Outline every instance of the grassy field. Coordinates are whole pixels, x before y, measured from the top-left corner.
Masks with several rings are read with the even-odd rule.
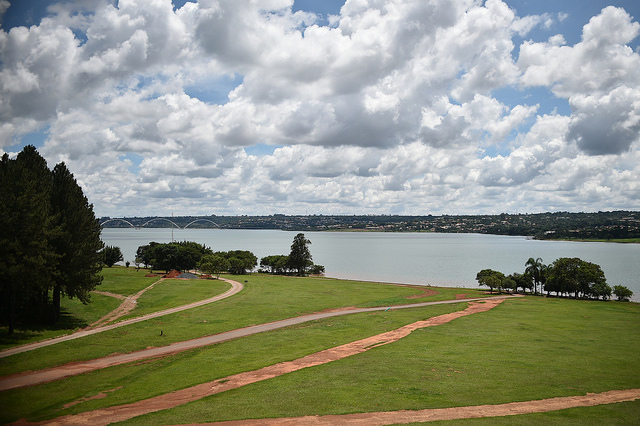
[[[126,296],[132,295],[152,284],[160,279],[160,277],[145,277],[151,271],[144,269],[140,269],[119,267],[102,268],[103,282],[95,290],[106,291]]]
[[[640,387],[640,304],[526,297],[506,301],[491,311],[461,318],[447,324],[417,331],[395,343],[325,365],[309,368],[129,421],[134,424],[171,424],[252,418],[368,412],[501,403]],[[0,393],[0,424],[20,419],[41,420],[134,401],[303,356],[441,314],[466,308],[466,303],[334,317],[230,341],[160,359],[113,367],[50,383]],[[437,288],[438,294],[416,299],[405,299],[422,293],[417,288],[326,279],[260,276],[234,277],[246,286],[242,293],[212,305],[2,359],[0,375],[139,349],[327,309],[350,306],[380,306],[453,298],[458,292],[481,294],[475,290]],[[640,404],[636,402],[506,418],[463,421],[520,424],[630,424],[640,416]],[[204,281],[195,280],[150,290],[145,309],[160,310],[192,291],[207,297],[201,286]],[[111,287],[136,292],[133,283],[119,284],[117,276]]]
[[[419,330],[396,343],[373,349],[365,353],[328,364],[299,371],[200,400],[163,412],[144,416],[129,422],[135,424],[166,424],[256,418],[422,409],[512,402],[640,387],[640,305],[634,304],[557,300],[530,297],[524,299],[507,301],[490,312],[464,317],[445,325]],[[640,418],[639,404],[631,403],[629,408],[635,419]],[[604,419],[597,416],[595,424]]]
[[[65,363],[102,357],[115,353],[129,352],[153,346],[161,346],[176,342],[232,330],[252,325],[266,323],[327,309],[354,306],[380,306],[455,298],[455,293],[465,292],[478,297],[485,296],[482,291],[463,289],[438,289],[439,293],[428,297],[412,299],[405,298],[423,293],[421,288],[374,283],[318,278],[283,277],[264,275],[230,277],[243,283],[245,288],[241,293],[213,304],[112,330],[5,358],[0,362],[0,375],[50,367]],[[140,302],[143,306],[146,298],[154,298],[156,292],[168,292],[172,297],[158,297],[159,304],[156,310],[167,309],[166,303],[189,291],[185,284],[179,286],[155,287],[143,295]],[[216,280],[178,281],[200,289],[203,284],[220,285]]]
[[[137,302],[136,307],[131,313],[123,317],[122,319],[139,316],[158,311],[158,306],[163,306],[163,309],[171,308],[210,298],[223,293],[232,287],[231,285],[221,280],[194,280],[172,279],[165,279],[148,291],[141,295]]]
[[[19,324],[14,335],[7,335],[8,328],[0,325],[0,350],[15,346],[43,340],[71,333],[78,329],[83,328],[96,321],[120,305],[121,301],[113,297],[96,294],[91,294],[91,303],[85,305],[76,299],[61,298],[61,320],[53,325]],[[95,290],[106,291],[124,296],[132,295],[145,288],[159,279],[158,277],[144,277],[150,271],[144,270],[138,270],[134,268],[115,267],[102,269],[103,281]]]

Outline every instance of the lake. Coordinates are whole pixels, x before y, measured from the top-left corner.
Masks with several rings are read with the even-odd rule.
[[[640,244],[626,244],[531,240],[524,237],[479,234],[353,232],[303,232],[311,242],[310,248],[314,262],[326,266],[326,277],[411,284],[476,288],[475,275],[482,269],[490,268],[507,274],[524,271],[526,259],[540,257],[546,265],[561,257],[576,257],[601,265],[610,286],[623,285],[634,291],[633,301],[640,301]],[[156,228],[104,228],[101,236],[106,245],[120,246],[125,259],[133,264],[137,248],[150,242],[193,241],[206,245],[216,251],[251,250],[259,259],[267,255],[288,254],[296,232],[271,230],[186,229]]]

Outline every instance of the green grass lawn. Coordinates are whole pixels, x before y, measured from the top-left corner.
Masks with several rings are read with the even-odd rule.
[[[128,268],[116,266],[102,269],[103,281],[95,290],[106,291],[126,296],[132,295],[154,283],[160,279],[160,277],[144,277],[151,272],[145,269]]]
[[[160,359],[109,368],[46,384],[4,392],[0,394],[10,409],[3,417],[0,413],[0,423],[26,417],[32,420],[40,420],[112,405],[128,403],[208,381],[294,359],[322,350],[397,328],[403,325],[466,307],[465,302],[458,305],[438,305],[425,308],[395,311],[357,314],[320,320],[230,341]],[[66,404],[101,393],[106,392],[107,398],[87,401],[67,409],[62,408]]]
[[[122,302],[115,298],[98,294],[92,294],[91,298],[92,302],[86,305],[76,299],[71,300],[66,298],[61,299],[61,319],[55,324],[50,325],[28,324],[20,324],[13,335],[8,335],[8,327],[4,326],[0,327],[0,350],[48,339],[71,333],[78,329],[86,327],[117,307]]]
[[[392,299],[399,303],[412,303],[435,300],[442,297],[442,293],[420,299],[409,299],[403,298],[423,293],[420,288],[373,283],[319,278],[284,277],[265,275],[230,276],[245,285],[245,289],[239,294],[215,303],[70,341],[4,358],[0,364],[0,375],[45,368],[70,362],[96,358],[115,353],[123,353],[219,333],[257,324],[261,324],[328,309],[352,306],[387,306]],[[176,297],[180,293],[189,292],[188,288],[170,285],[164,288]],[[474,293],[472,289],[442,289],[443,292],[450,292],[450,298],[455,297],[454,292]],[[197,287],[211,281],[190,280],[179,282]],[[164,303],[157,306],[157,310],[167,309],[166,299],[160,298]],[[147,297],[154,297],[155,286]],[[476,291],[479,296],[485,295],[480,291]]]
[[[481,426],[523,426],[534,425],[557,426],[592,426],[637,425],[640,417],[640,400],[635,401],[560,410],[544,413],[476,419],[467,419],[451,421],[440,421],[427,423],[434,426],[444,425]]]
[[[640,304],[527,297],[509,300],[490,311],[457,319],[449,324],[418,330],[398,342],[335,362],[303,370],[196,401],[183,406],[131,420],[134,424],[171,424],[252,418],[331,414],[492,404],[640,387]],[[0,393],[0,405],[9,409],[0,410],[0,424],[24,418],[34,421],[130,402],[288,360],[400,327],[406,324],[466,307],[466,303],[334,317],[251,336],[155,360],[113,367],[50,383]],[[337,307],[416,303],[475,291],[464,289],[437,289],[440,294],[420,299],[405,299],[421,292],[416,288],[338,280],[254,275],[233,278],[246,283],[244,292],[214,304],[57,345],[2,359],[0,375],[154,346]],[[561,412],[501,418],[497,422],[568,424],[603,424],[615,413],[622,425],[626,419],[639,417],[639,403],[624,403],[619,411],[607,406],[565,410]],[[181,281],[185,287],[169,285],[149,292],[148,304],[158,303],[158,311],[181,294],[197,288],[201,281]],[[104,392],[105,399],[88,399]],[[67,409],[64,405],[83,400]]]
[[[69,334],[78,329],[86,327],[104,316],[120,305],[121,301],[116,298],[93,293],[91,297],[91,303],[85,305],[76,299],[61,298],[61,319],[55,324],[34,324],[21,322],[17,326],[14,335],[8,335],[8,329],[6,325],[0,326],[0,350],[64,335]],[[125,296],[137,293],[159,279],[158,277],[144,277],[149,271],[115,266],[111,268],[102,268],[103,283],[95,289],[101,291],[107,291]]]
[[[192,280],[174,279],[165,279],[140,296],[137,301],[136,307],[130,314],[123,317],[121,319],[139,316],[155,312],[159,310],[171,308],[210,298],[223,293],[232,287],[231,285],[221,280],[197,279]]]
[[[167,424],[270,417],[334,414],[448,407],[512,402],[640,387],[640,305],[609,302],[597,302],[529,298],[507,301],[491,311],[458,319],[448,324],[416,331],[397,343],[373,349],[365,353],[328,364],[306,369],[210,397],[159,413],[147,415],[129,422],[136,424]],[[596,424],[606,418],[607,409],[593,410]],[[626,410],[638,416],[639,405],[633,403]]]

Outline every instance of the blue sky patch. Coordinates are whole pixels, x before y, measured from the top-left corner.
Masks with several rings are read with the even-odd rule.
[[[128,154],[118,156],[122,160],[129,160],[132,164],[128,166],[128,171],[137,176],[140,170],[140,165],[144,159],[144,156],[134,153],[126,153]]]
[[[224,105],[229,101],[228,94],[243,82],[244,77],[239,74],[232,75],[224,75],[205,80],[200,80],[195,84],[184,87],[184,92],[192,98],[196,98],[208,104]]]
[[[547,87],[530,87],[521,89],[516,87],[506,86],[501,88],[497,89],[492,92],[493,97],[504,104],[512,108],[518,105],[539,105],[538,114],[541,115],[555,113],[568,116],[571,114],[571,109],[567,100],[563,98],[557,98]]]
[[[37,148],[41,148],[50,135],[48,133],[51,126],[47,125],[36,131],[27,133],[19,136],[13,139],[13,143],[10,147],[17,150],[23,150],[21,149],[28,145],[32,145]]]
[[[323,19],[318,24],[324,25],[328,24],[328,15],[339,15],[341,7],[345,4],[345,0],[324,0],[320,1],[316,0],[295,0],[293,6],[293,11],[295,12],[301,10],[307,12],[311,12],[320,15]]]
[[[258,156],[259,157],[270,155],[273,155],[274,151],[278,148],[282,148],[282,145],[257,144],[243,148],[248,155]]]

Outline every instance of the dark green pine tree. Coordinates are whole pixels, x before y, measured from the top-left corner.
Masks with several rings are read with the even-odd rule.
[[[52,273],[57,263],[57,257],[50,244],[50,239],[54,229],[50,214],[51,174],[44,159],[33,146],[27,146],[14,160],[10,160],[6,154],[3,156],[0,177],[0,186],[2,193],[2,209],[0,213],[0,248],[0,284],[3,310],[6,314],[10,333],[14,332],[16,314],[29,308],[34,307],[42,313],[46,307]]]
[[[15,190],[14,177],[12,172],[15,167],[15,162],[9,159],[8,154],[5,153],[0,162],[0,204],[0,307],[4,317],[3,320],[7,321],[9,328],[9,333],[13,333],[14,329],[15,315],[15,305],[17,300],[16,287],[17,270],[16,272],[17,257],[16,222],[15,210],[17,202],[17,194]]]
[[[291,251],[289,255],[289,260],[288,260],[290,268],[297,271],[297,275],[304,276],[308,268],[313,265],[312,256],[308,247],[308,245],[312,242],[306,238],[303,233],[298,233],[294,238],[291,247]]]
[[[56,226],[56,231],[52,239],[52,246],[59,255],[58,264],[53,279],[53,301],[55,321],[60,317],[60,299],[62,295],[72,298],[77,298],[84,303],[88,303],[90,299],[90,292],[103,281],[100,273],[102,266],[102,255],[100,251],[103,247],[103,243],[100,238],[101,228],[93,212],[93,205],[89,203],[77,181],[64,163],[57,164],[52,172],[53,180],[51,202],[53,219]]]

